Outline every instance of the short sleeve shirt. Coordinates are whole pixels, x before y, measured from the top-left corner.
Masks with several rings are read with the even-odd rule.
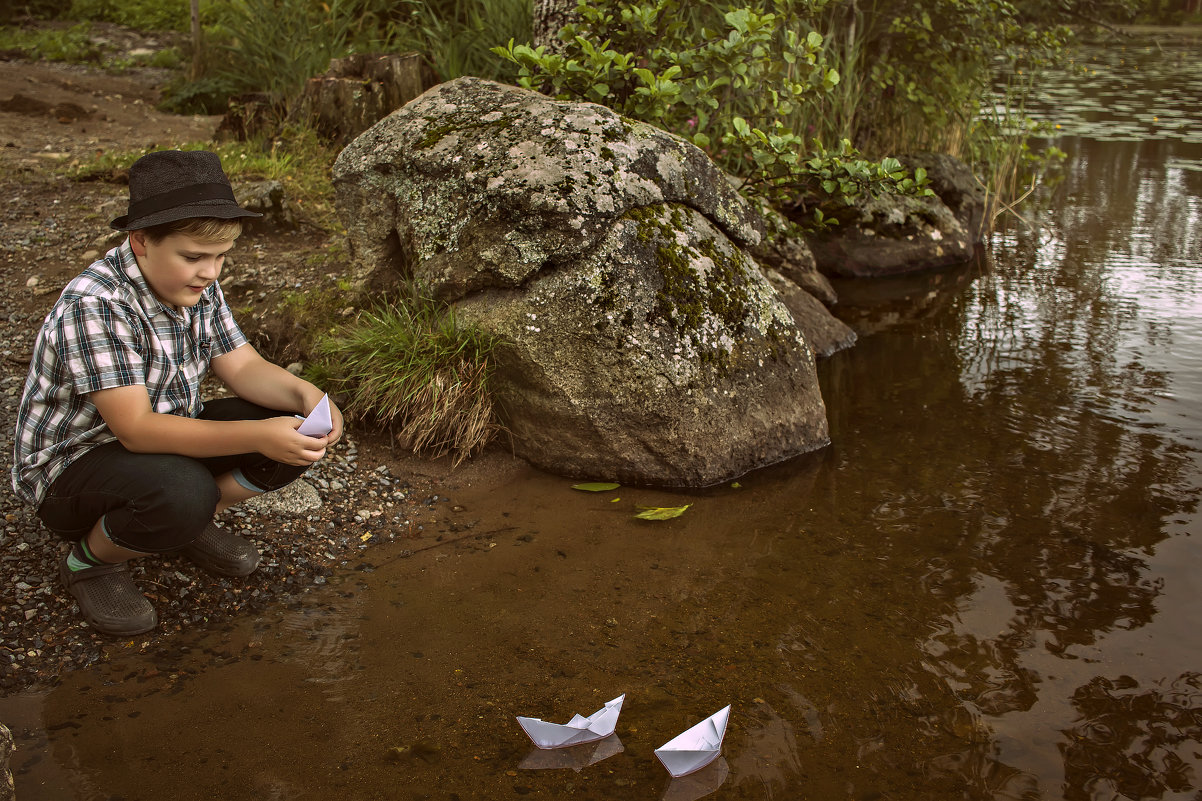
[[[36,340],[16,422],[13,485],[17,495],[34,506],[40,504],[53,480],[73,461],[89,449],[116,439],[88,397],[90,392],[132,385],[145,385],[153,412],[197,417],[201,409],[200,386],[212,359],[235,349],[248,341],[237,325],[217,282],[208,287],[194,306],[176,309],[159,302],[143,277],[127,239],[68,283],[44,322]]]

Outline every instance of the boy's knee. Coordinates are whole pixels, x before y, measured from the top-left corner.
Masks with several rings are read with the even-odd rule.
[[[147,484],[144,491],[123,508],[111,511],[105,517],[106,531],[115,543],[134,550],[153,553],[165,553],[184,547],[196,538],[213,517],[220,497],[220,492],[214,480],[204,467],[190,459],[157,477],[156,481]]]

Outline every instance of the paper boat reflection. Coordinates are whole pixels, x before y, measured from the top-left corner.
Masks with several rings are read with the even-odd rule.
[[[606,703],[600,710],[587,717],[577,714],[566,724],[548,723],[537,718],[517,717],[517,721],[536,746],[542,749],[557,749],[592,742],[606,737],[614,733],[625,695],[624,694]]]
[[[694,801],[716,792],[729,776],[729,767],[724,757],[719,757],[704,768],[683,777],[671,779],[660,801]]]
[[[533,748],[517,767],[524,770],[560,769],[569,768],[578,772],[587,767],[623,752],[624,747],[616,733],[600,740],[568,748],[550,749]]]
[[[687,730],[655,750],[655,754],[673,777],[681,777],[699,770],[715,760],[719,754],[729,718],[730,705]]]

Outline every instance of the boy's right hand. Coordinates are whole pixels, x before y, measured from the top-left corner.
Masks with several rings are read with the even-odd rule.
[[[263,438],[259,452],[275,461],[290,465],[299,466],[309,465],[321,459],[325,454],[328,436],[318,437],[302,435],[296,431],[302,421],[294,416],[266,418],[261,421],[264,427]]]

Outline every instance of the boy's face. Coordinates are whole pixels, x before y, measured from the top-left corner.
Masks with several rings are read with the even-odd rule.
[[[131,245],[142,273],[154,294],[162,303],[179,308],[193,306],[198,302],[204,290],[218,279],[227,252],[232,248],[235,241],[203,242],[185,234],[171,234],[156,243],[150,240],[144,231],[132,231],[130,235]]]

